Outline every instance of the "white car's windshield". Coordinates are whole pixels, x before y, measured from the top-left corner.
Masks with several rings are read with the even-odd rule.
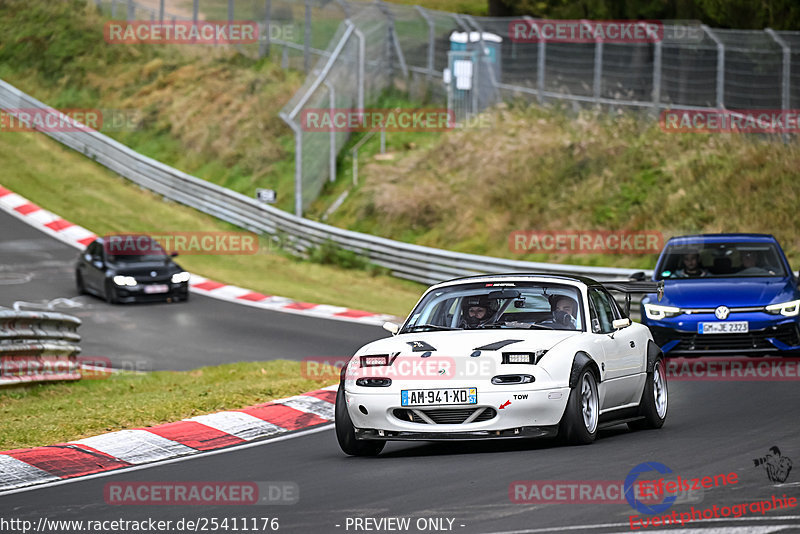
[[[429,292],[413,311],[402,332],[443,330],[506,328],[529,329],[583,330],[584,320],[580,293],[576,287],[564,284],[523,282],[507,282],[503,283],[474,283],[445,287]]]

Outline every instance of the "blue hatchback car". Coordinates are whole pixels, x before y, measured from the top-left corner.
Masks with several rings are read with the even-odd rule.
[[[769,234],[707,234],[676,237],[668,241],[658,260],[653,279],[664,281],[664,297],[660,302],[652,295],[645,296],[641,303],[642,322],[648,326],[665,355],[699,356],[703,354],[731,353],[756,355],[776,352],[784,354],[800,351],[800,292],[798,282],[777,240]]]

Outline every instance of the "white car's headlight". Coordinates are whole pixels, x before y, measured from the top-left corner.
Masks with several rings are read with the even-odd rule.
[[[190,278],[190,273],[184,271],[184,272],[177,273],[172,275],[171,280],[172,283],[177,283],[188,282]]]
[[[648,304],[644,304],[645,313],[648,319],[655,320],[660,320],[669,317],[675,316],[681,313],[680,308],[676,307],[659,305],[647,303]]]
[[[135,277],[118,275],[113,277],[113,281],[116,285],[121,286],[136,286],[137,282]]]
[[[797,316],[800,312],[800,300],[786,302],[769,305],[765,308],[768,313],[775,314],[780,314],[789,317]]]

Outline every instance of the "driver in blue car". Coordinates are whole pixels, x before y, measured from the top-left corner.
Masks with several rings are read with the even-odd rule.
[[[700,261],[699,254],[695,252],[684,253],[681,262],[683,267],[675,272],[675,277],[680,278],[686,278],[703,277],[708,276],[709,272],[705,269],[703,267]]]

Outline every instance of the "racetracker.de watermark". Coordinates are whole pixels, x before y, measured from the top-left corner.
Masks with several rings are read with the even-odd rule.
[[[664,25],[660,21],[632,20],[548,20],[517,19],[509,23],[508,33],[511,41],[519,43],[536,43],[540,42],[555,43],[654,43],[664,41]]]
[[[509,247],[512,252],[520,254],[544,253],[549,254],[580,254],[584,253],[599,254],[658,254],[664,246],[664,237],[659,231],[620,231],[570,230],[518,230],[509,233]]]
[[[214,45],[227,44],[248,44],[257,43],[259,39],[259,25],[253,21],[172,21],[168,22],[152,21],[108,21],[104,27],[104,40],[110,44],[210,44]]]
[[[257,234],[245,232],[204,232],[200,231],[188,232],[179,231],[154,234],[109,234],[104,236],[104,249],[107,254],[131,256],[156,254],[160,255],[166,252],[172,252],[184,255],[252,255],[257,253],[259,243]]]
[[[375,131],[398,132],[442,132],[454,129],[456,124],[454,112],[441,108],[396,108],[392,109],[378,108],[311,108],[303,111],[300,115],[300,125],[302,130],[308,132],[368,132]]]
[[[104,501],[110,505],[287,505],[296,504],[299,500],[299,487],[296,482],[282,481],[254,481],[238,482],[234,481],[216,482],[110,482],[104,485]]]
[[[421,351],[413,356],[392,357],[387,355],[375,356],[341,357],[306,357],[301,363],[301,374],[303,378],[315,380],[336,380],[343,378],[350,380],[357,380],[361,378],[385,378],[408,381],[421,380],[449,380],[468,377],[473,378],[480,377],[489,379],[499,372],[497,363],[487,359],[468,359],[445,356],[438,356],[426,351]]]
[[[133,131],[140,127],[142,119],[142,112],[138,110],[106,109],[68,109],[14,108],[0,110],[0,132],[10,133],[23,132],[50,132],[127,131]]]
[[[726,358],[722,357],[707,357],[702,358],[668,358],[666,365],[667,380],[686,381],[800,381],[800,358],[759,358],[737,357]]]
[[[800,109],[780,110],[761,109],[757,110],[703,110],[669,109],[661,112],[659,122],[660,128],[667,133],[758,133],[767,134],[800,133]]]
[[[514,503],[548,503],[552,504],[567,503],[593,503],[616,504],[626,503],[626,490],[624,481],[588,480],[544,480],[538,481],[524,480],[512,481],[509,487],[509,499]],[[702,501],[704,493],[702,489],[682,489],[676,492],[678,501],[686,503]],[[658,503],[664,496],[642,491],[647,489],[634,485],[632,489],[638,501],[646,503]]]

